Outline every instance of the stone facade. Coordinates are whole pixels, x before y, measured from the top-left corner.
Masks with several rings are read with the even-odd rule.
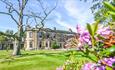
[[[66,31],[58,30],[54,29],[54,30],[47,28],[38,29],[36,28],[32,28],[28,27],[26,30],[26,36],[24,46],[26,50],[37,49],[50,49],[51,48],[52,42],[56,41],[57,42],[60,47],[61,45],[61,48],[64,48],[64,45],[65,43],[68,39],[73,37],[75,33],[74,32]]]

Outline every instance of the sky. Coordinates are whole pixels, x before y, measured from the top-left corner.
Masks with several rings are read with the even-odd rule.
[[[57,5],[56,9],[50,14],[45,22],[45,28],[49,28],[53,29],[55,27],[59,30],[67,30],[72,29],[72,31],[76,32],[76,25],[80,25],[85,27],[86,23],[93,23],[94,21],[93,17],[94,17],[92,13],[91,12],[90,7],[92,6],[92,2],[89,0],[87,1],[89,2],[86,2],[78,0],[43,0],[44,2],[44,4],[46,7],[53,8],[56,2],[58,2]],[[8,29],[12,30],[17,31],[17,26],[15,22],[8,16],[6,15],[0,14],[0,31],[4,31]],[[41,9],[37,9],[40,8],[36,6],[39,6],[35,0],[30,0],[32,1],[27,4],[31,7],[27,8],[27,10],[37,11],[36,12],[40,10]],[[0,2],[0,11],[8,11],[5,9],[5,5],[4,4]],[[14,5],[15,3],[15,8],[17,8],[17,6],[16,1],[12,0],[13,2]],[[32,20],[31,22],[33,22],[29,24],[32,26],[36,25],[35,24]],[[16,19],[17,16],[14,13]]]

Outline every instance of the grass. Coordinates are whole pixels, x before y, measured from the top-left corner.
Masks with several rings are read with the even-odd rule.
[[[0,70],[56,70],[56,68],[64,64],[64,63],[68,58],[68,54],[70,53],[69,51],[55,50],[39,50],[25,51],[21,50],[22,54],[21,56],[13,57],[10,56],[12,52],[11,50],[7,52],[8,51],[3,50],[3,52],[1,49],[0,54]],[[78,54],[81,54],[81,52],[76,52],[76,58],[78,62],[77,61],[78,65],[77,63],[78,70],[80,70],[79,67],[80,69],[82,64],[83,66],[84,61],[87,61],[85,60],[89,61],[90,60],[83,57],[82,57]]]
[[[57,67],[63,64],[66,59],[66,58],[63,54],[64,51],[47,50],[38,50],[34,51],[22,51],[22,56],[16,57],[14,58],[13,56],[12,60],[11,57],[9,55],[9,53],[13,52],[12,51],[6,52],[8,51],[0,51],[0,62],[1,60],[0,65],[0,70],[55,70],[56,68]],[[10,57],[10,59],[8,59],[9,57]]]

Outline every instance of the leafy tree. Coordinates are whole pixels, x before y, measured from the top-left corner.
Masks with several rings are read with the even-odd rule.
[[[104,7],[107,8],[107,12],[106,10],[107,16],[111,16],[111,22],[108,22],[108,25],[113,29],[115,26],[115,21],[114,23],[115,19],[115,6],[108,2],[104,2]]]
[[[0,43],[1,45],[4,44],[6,46],[4,47],[5,49],[11,47],[9,45],[13,42],[14,38],[13,35],[14,37],[13,32],[13,30],[7,30],[4,32],[0,32]],[[4,46],[2,46],[2,47],[3,47]]]
[[[95,22],[97,20],[102,20],[99,22],[104,23],[106,23],[113,20],[111,20],[112,17],[111,16],[107,14],[108,9],[105,7],[103,3],[106,1],[107,2],[111,3],[111,5],[115,6],[115,0],[90,0],[93,4],[93,7],[92,5],[91,10],[94,15]],[[82,0],[86,2],[89,0],[84,0]]]
[[[4,43],[5,40],[6,42],[6,37],[4,35],[0,35],[0,44]]]

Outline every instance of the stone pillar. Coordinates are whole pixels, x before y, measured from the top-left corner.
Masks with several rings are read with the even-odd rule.
[[[37,49],[38,47],[38,36],[37,31],[34,31],[33,40],[33,45],[34,43],[33,48]]]
[[[63,43],[62,41],[61,48],[64,48],[64,42]]]
[[[48,50],[50,47],[50,43],[49,39],[47,43],[48,45]]]
[[[30,49],[29,42],[29,32],[31,31],[27,31],[26,34],[26,43],[25,41],[26,45],[25,49],[28,50]]]

